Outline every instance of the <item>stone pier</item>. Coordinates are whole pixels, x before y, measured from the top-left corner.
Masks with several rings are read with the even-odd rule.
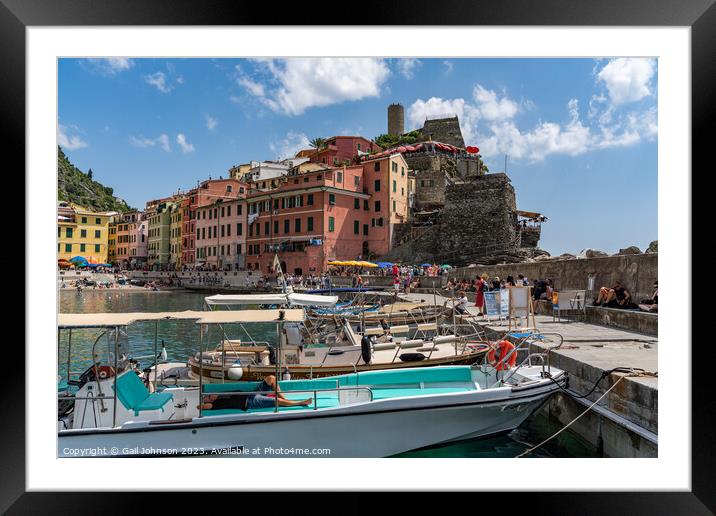
[[[564,340],[560,350],[550,352],[550,364],[567,372],[569,376],[569,390],[579,395],[587,394],[603,373],[618,367],[639,368],[652,373],[658,373],[658,340],[655,336],[616,328],[569,320],[554,321],[552,316],[536,315],[536,326],[540,332],[560,334]],[[658,457],[658,378],[653,376],[625,377],[602,401],[569,428],[596,447],[605,457]],[[621,373],[613,373],[599,383],[592,394],[581,400],[561,393],[552,396],[542,410],[565,426],[572,421],[617,381]],[[475,316],[473,320],[482,327],[491,341],[500,338],[510,330],[506,321],[488,321]],[[449,298],[430,294],[401,294],[402,298],[415,302],[449,304]],[[544,352],[559,340],[549,335],[550,343],[533,345],[531,351]],[[475,315],[477,309],[470,307],[469,311]]]

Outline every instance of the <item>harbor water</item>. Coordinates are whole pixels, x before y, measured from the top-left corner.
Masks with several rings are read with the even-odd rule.
[[[80,293],[67,290],[60,291],[59,306],[60,312],[68,313],[123,312],[151,312],[197,310],[203,310],[203,298],[209,294],[185,291],[111,290],[87,290]],[[506,435],[487,439],[467,441],[403,453],[398,457],[471,458],[485,457],[500,458],[513,457],[544,440],[562,427],[559,423],[551,421],[541,413],[535,413],[521,427]],[[169,361],[185,362],[188,356],[198,351],[199,335],[196,321],[160,321],[156,326],[154,322],[143,322],[135,323],[126,328],[127,336],[121,339],[129,344],[129,351],[133,357],[153,356],[156,330],[158,344],[164,343]],[[570,431],[566,430],[530,455],[534,457],[598,457],[597,449]],[[91,352],[94,342],[102,332],[98,329],[72,330],[70,370],[81,372],[91,365]],[[240,328],[233,328],[227,332],[229,338],[250,342],[249,335],[257,341],[274,341],[276,328],[271,324],[253,324],[246,327],[246,332]],[[66,376],[68,331],[61,331],[58,361],[58,374],[63,380]],[[221,337],[218,328],[212,328],[208,335],[208,342],[217,343]],[[101,353],[106,353],[110,349],[104,337],[97,342]],[[153,364],[152,357],[140,361],[141,367],[147,367]]]

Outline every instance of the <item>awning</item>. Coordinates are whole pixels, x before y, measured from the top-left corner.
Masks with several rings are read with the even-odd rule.
[[[292,293],[289,294],[279,293],[277,294],[250,294],[228,295],[217,295],[206,297],[205,302],[209,305],[247,305],[270,304],[289,304],[295,306],[334,306],[338,301],[338,296],[328,296]]]
[[[200,312],[204,315],[196,322],[200,324],[220,324],[243,323],[269,323],[282,321],[287,322],[300,322],[304,321],[304,312],[300,309],[287,309],[283,310],[234,310],[210,311]],[[279,319],[279,312],[285,313],[283,319]]]
[[[541,216],[541,213],[536,212],[532,212],[520,210],[517,210],[516,213],[519,217],[520,216],[531,218],[537,218]]]
[[[181,312],[144,312],[122,313],[62,313],[58,314],[58,328],[77,328],[126,326],[134,322],[139,321],[178,319],[198,319],[206,312],[200,311],[185,311]]]
[[[195,320],[199,323],[208,324],[253,323],[279,322],[279,311],[284,312],[285,316],[283,320],[287,322],[302,322],[304,317],[302,309],[287,309],[286,310],[256,310],[212,311],[155,312],[143,313],[139,312],[133,313],[82,313],[72,314],[62,313],[58,314],[58,328],[68,329],[73,328],[104,328],[122,326],[126,326],[139,321],[166,320]]]

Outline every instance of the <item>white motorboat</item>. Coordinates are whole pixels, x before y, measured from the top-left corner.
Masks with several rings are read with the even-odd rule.
[[[120,329],[136,320],[195,319],[200,326],[201,341],[208,325],[273,322],[279,336],[284,324],[302,322],[305,313],[299,309],[282,309],[149,314],[59,314],[59,329],[97,327],[114,337],[113,364],[97,362],[102,353],[95,353],[94,374],[72,395],[59,396],[64,409],[58,418],[58,457],[71,457],[91,453],[95,456],[228,455],[240,456],[280,456],[383,457],[431,445],[498,434],[514,430],[566,381],[566,373],[549,366],[549,354],[535,354],[520,346],[500,355],[491,365],[414,368],[360,372],[325,378],[277,381],[273,399],[306,400],[303,406],[281,406],[277,400],[273,407],[202,409],[199,402],[211,393],[242,401],[267,394],[259,382],[228,382],[169,388],[152,393],[131,368],[123,368],[119,345]],[[526,355],[518,365],[514,360],[519,350]],[[275,364],[275,376],[280,379],[281,363]]]

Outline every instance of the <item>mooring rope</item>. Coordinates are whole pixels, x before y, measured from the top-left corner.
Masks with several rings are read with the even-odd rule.
[[[585,410],[574,419],[554,434],[535,446],[526,450],[514,458],[520,458],[532,452],[559,435],[588,412],[613,390],[623,379],[628,377],[649,376],[656,376],[656,373],[640,372],[633,373],[618,377],[620,378]]]

